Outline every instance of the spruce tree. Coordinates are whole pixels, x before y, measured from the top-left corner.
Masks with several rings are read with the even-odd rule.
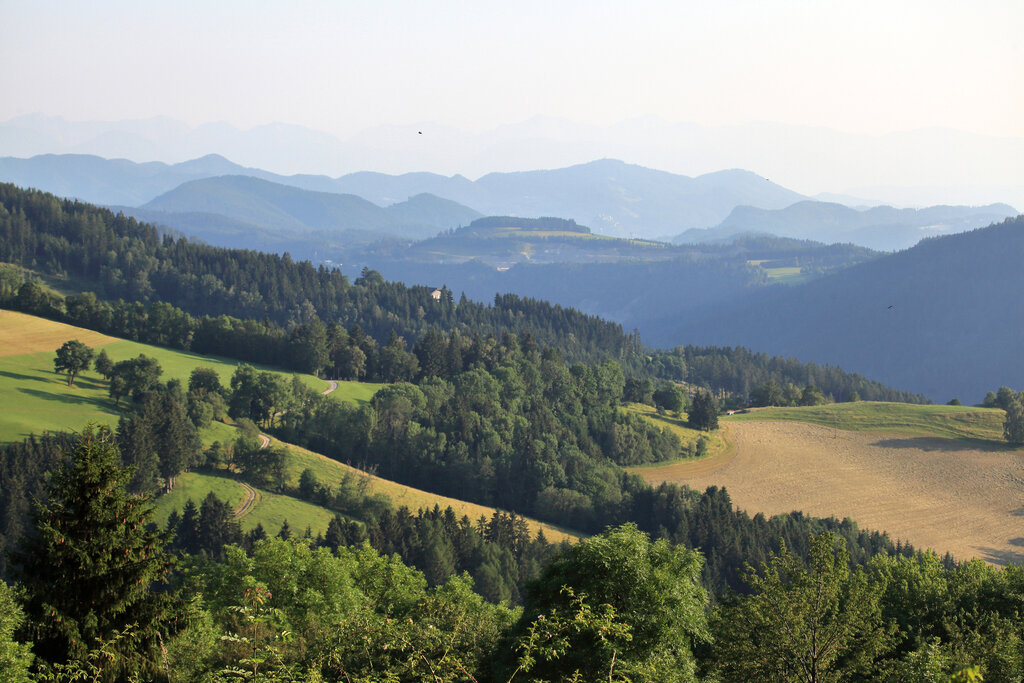
[[[115,650],[118,656],[104,660],[104,680],[115,679],[127,671],[147,671],[154,665],[160,633],[173,618],[171,594],[154,590],[170,570],[171,558],[163,552],[164,534],[147,527],[152,509],[148,498],[129,495],[125,488],[132,470],[122,468],[113,436],[108,429],[89,426],[84,429],[78,444],[50,479],[44,503],[38,504],[34,514],[35,533],[26,538],[16,556],[18,578],[26,593],[26,611],[30,621],[27,635],[38,658],[52,663],[83,662],[89,650],[102,646]]]

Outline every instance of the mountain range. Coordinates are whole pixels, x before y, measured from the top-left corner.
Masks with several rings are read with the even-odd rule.
[[[907,206],[943,204],[986,204],[1001,201],[1024,208],[1023,138],[990,136],[948,129],[931,128],[870,135],[815,127],[757,122],[732,125],[705,125],[644,117],[606,125],[591,125],[559,118],[538,117],[488,130],[470,132],[430,122],[379,126],[337,135],[292,124],[274,123],[243,129],[224,123],[206,123],[195,126],[164,117],[130,121],[74,121],[32,113],[0,123],[0,155],[26,157],[47,153],[93,154],[101,157],[176,163],[215,152],[248,167],[267,169],[279,174],[310,173],[333,176],[365,170],[395,174],[428,169],[448,176],[459,174],[475,179],[487,173],[566,167],[606,156],[694,177],[718,169],[747,168],[804,194],[837,193],[823,198],[834,201],[838,195],[849,196],[854,206],[871,202]]]
[[[119,208],[141,219],[158,222],[217,244],[235,245],[221,240],[248,230],[260,237],[262,248],[277,249],[274,242],[312,231],[336,235],[343,232],[359,244],[376,235],[420,239],[467,223],[480,215],[555,216],[575,220],[600,234],[663,240],[676,233],[676,242],[710,241],[740,234],[765,233],[824,242],[850,242],[878,249],[905,248],[924,236],[975,228],[1017,213],[1007,205],[896,210],[885,206],[860,211],[837,204],[816,202],[747,170],[728,170],[692,178],[607,159],[560,169],[488,174],[477,180],[427,173],[395,175],[361,172],[335,178],[311,175],[282,176],[260,169],[246,168],[214,154],[174,165],[159,162],[137,163],[82,155],[44,155],[26,159],[0,158],[0,180]],[[369,206],[388,207],[389,216]],[[240,176],[265,182],[244,182]]]

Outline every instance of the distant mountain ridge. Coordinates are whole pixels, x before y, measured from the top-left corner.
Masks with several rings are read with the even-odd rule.
[[[349,219],[337,208],[330,231],[382,232],[403,237],[428,237],[484,215],[555,216],[575,220],[602,235],[664,240],[676,233],[675,242],[719,241],[740,235],[767,234],[826,242],[849,242],[877,249],[907,248],[923,237],[973,229],[1016,214],[1014,208],[1001,203],[982,207],[933,207],[917,210],[881,206],[859,211],[837,203],[812,201],[747,170],[726,170],[692,178],[609,159],[558,169],[488,174],[475,181],[457,175],[449,177],[431,173],[388,174],[361,172],[334,178],[312,175],[282,176],[259,169],[246,168],[214,154],[178,164],[143,163],[81,155],[43,155],[28,159],[0,158],[0,180],[101,204],[141,208],[127,212],[215,241],[213,216],[219,215],[262,229],[312,229],[305,221],[292,222],[275,210],[258,212],[264,219],[254,220],[252,206],[239,206],[235,190],[210,185],[202,197],[178,195],[173,209],[154,201],[184,184],[224,176],[244,176],[315,193],[354,195],[392,212],[387,218],[355,202]],[[310,197],[310,213],[323,209],[324,197]],[[198,223],[174,214],[207,215]]]
[[[896,131],[880,135],[860,134],[818,127],[762,122],[727,125],[704,125],[645,116],[600,126],[545,115],[475,133],[433,122],[372,126],[344,137],[298,125],[271,123],[243,129],[221,121],[191,125],[165,117],[123,121],[77,121],[29,113],[0,123],[0,155],[26,157],[42,154],[94,154],[102,157],[174,163],[216,152],[244,167],[266,169],[282,175],[295,173],[339,175],[366,170],[397,174],[418,170],[477,178],[487,173],[559,168],[608,157],[691,176],[723,168],[750,168],[786,187],[876,200],[872,202],[839,200],[851,206],[887,203],[899,206],[928,206],[938,204],[982,205],[1000,201],[1024,208],[1024,181],[1019,160],[1024,157],[1024,136],[1004,137],[937,128]],[[445,196],[428,188],[391,196],[387,204],[423,191]],[[138,205],[120,200],[105,202]]]
[[[1005,204],[994,204],[977,207],[955,206],[936,206],[920,209],[898,209],[888,206],[855,209],[836,203],[817,201],[801,201],[779,210],[768,210],[750,206],[737,206],[722,223],[710,229],[689,231],[672,239],[677,243],[724,240],[737,235],[764,233],[797,239],[809,239],[826,243],[853,243],[881,250],[896,250],[911,247],[923,238],[957,233],[985,226],[1019,214],[1015,208]]]
[[[488,215],[553,216],[576,220],[600,233],[626,237],[658,238],[692,227],[705,227],[719,223],[737,205],[744,204],[779,209],[805,197],[744,170],[721,171],[692,178],[608,159],[552,170],[487,174],[475,182],[458,175],[449,177],[428,173],[413,173],[394,176],[366,171],[336,178],[308,175],[282,176],[257,169],[245,168],[215,155],[173,165],[152,162],[145,164],[80,155],[44,155],[28,159],[0,158],[0,180],[101,204],[155,208],[148,203],[186,182],[224,175],[243,175],[310,191],[356,195],[381,206],[402,202],[421,194],[432,194]],[[204,198],[205,208],[190,205],[187,210],[220,213]]]
[[[160,211],[174,228],[175,216],[184,214],[219,215],[239,223],[251,225],[284,236],[284,232],[300,236],[315,232],[335,235],[345,232],[360,232],[409,238],[426,238],[447,227],[479,217],[477,212],[453,202],[424,194],[384,208],[356,195],[311,191],[243,175],[228,175],[189,181],[139,207],[145,212]]]

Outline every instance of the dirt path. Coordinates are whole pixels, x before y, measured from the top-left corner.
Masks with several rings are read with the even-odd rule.
[[[321,392],[323,395],[327,395],[337,390],[338,386],[338,382],[334,380],[326,380],[329,384],[328,388]]]
[[[257,491],[244,482],[238,481],[237,483],[243,487],[246,492],[246,496],[239,506],[234,510],[234,518],[240,518],[247,514],[253,508],[257,501]]]
[[[235,481],[245,489],[246,496],[234,512],[235,518],[240,518],[249,513],[257,503],[260,496],[256,490],[246,483],[240,480]],[[271,441],[269,436],[260,433],[258,437],[261,449],[265,449],[269,447]]]
[[[844,431],[797,422],[733,422],[726,427],[732,448],[722,458],[637,470],[648,482],[676,481],[701,490],[712,485],[725,486],[738,508],[771,515],[797,510],[817,516],[849,517],[866,529],[885,531],[920,548],[932,548],[941,553],[950,552],[959,559],[977,557],[996,564],[1024,562],[1024,453],[995,447],[990,450],[947,439],[896,436]]]

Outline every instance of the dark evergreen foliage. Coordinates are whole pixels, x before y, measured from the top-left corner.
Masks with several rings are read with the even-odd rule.
[[[26,611],[31,620],[27,633],[37,656],[49,663],[84,662],[88,651],[101,643],[121,655],[108,663],[115,673],[123,674],[154,669],[160,632],[166,633],[174,613],[170,594],[153,590],[165,578],[171,566],[171,558],[163,552],[164,536],[147,527],[152,507],[148,498],[129,495],[125,489],[131,471],[121,467],[113,436],[103,429],[85,428],[70,457],[59,466],[46,486],[46,502],[38,504],[33,514],[34,534],[28,536],[15,556],[17,577],[26,594]]]

